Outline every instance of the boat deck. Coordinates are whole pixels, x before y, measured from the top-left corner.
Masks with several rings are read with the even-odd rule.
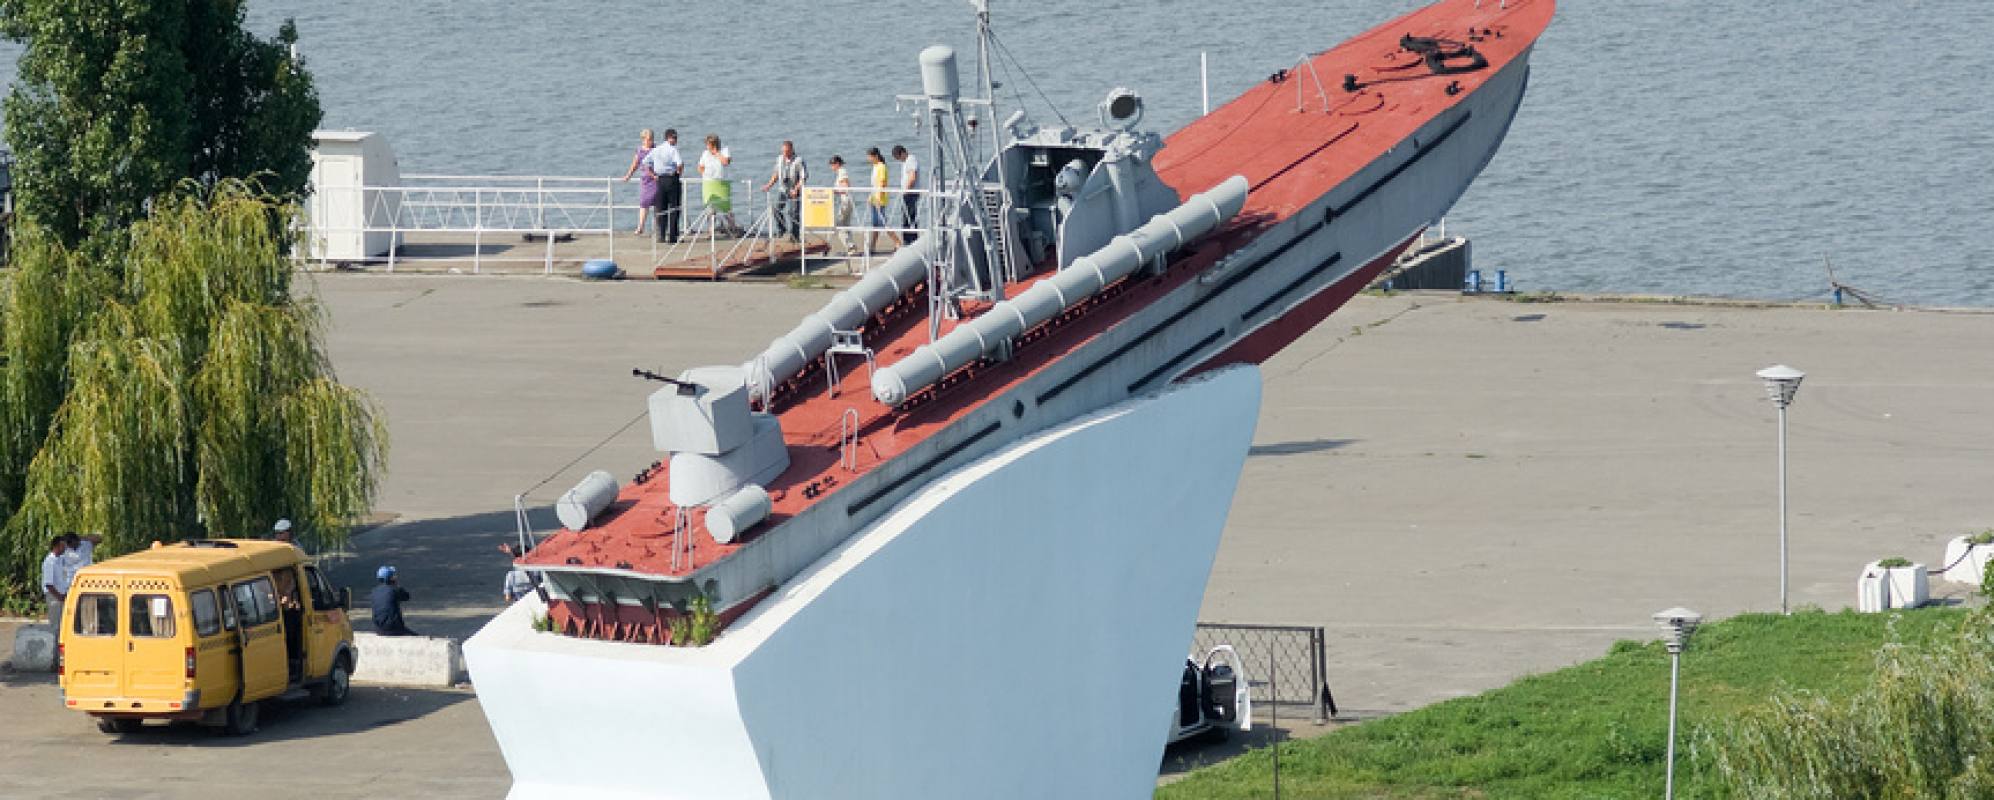
[[[819,371],[805,371],[800,389],[778,410],[792,463],[768,488],[773,514],[732,544],[718,544],[705,529],[702,510],[691,513],[689,559],[674,535],[677,508],[669,502],[667,473],[625,487],[616,503],[583,535],[565,530],[550,537],[520,563],[673,579],[686,578],[732,553],[1030,377],[1203,271],[1215,262],[1352,177],[1499,71],[1533,42],[1553,13],[1551,0],[1511,0],[1506,4],[1451,0],[1410,13],[1315,57],[1310,64],[1323,81],[1321,94],[1306,73],[1263,83],[1169,137],[1155,164],[1161,177],[1185,197],[1240,174],[1252,185],[1244,208],[1226,227],[1195,243],[1157,279],[1128,279],[1090,302],[1084,313],[1064,315],[1043,328],[1025,333],[1010,361],[978,366],[944,380],[937,390],[896,411],[872,399],[869,370],[851,357],[840,364],[842,378],[832,392]],[[1402,34],[1470,40],[1489,61],[1486,70],[1437,75],[1398,43]],[[881,364],[893,363],[928,341],[925,319],[918,309],[888,325],[867,327],[866,336]],[[850,465],[841,463],[840,431],[848,410],[860,419],[855,457]],[[1274,343],[1230,350],[1205,366],[1262,358],[1292,337]],[[1050,273],[1006,287],[1012,297]],[[1344,91],[1344,75],[1356,75],[1360,88]],[[1325,298],[1323,316],[1348,296]]]

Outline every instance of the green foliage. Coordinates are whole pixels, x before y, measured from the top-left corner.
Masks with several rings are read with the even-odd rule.
[[[242,0],[190,0],[184,3],[126,2],[77,3],[66,0],[8,0],[0,3],[0,33],[25,45],[13,91],[5,102],[5,133],[17,160],[14,175],[19,214],[69,248],[97,235],[93,248],[114,248],[125,227],[140,218],[147,202],[189,176],[211,187],[226,179],[263,176],[271,190],[289,196],[302,189],[309,170],[309,134],[322,116],[310,75],[289,54],[296,27],[287,22],[276,39],[262,39],[242,31]]]
[[[1482,695],[1454,700],[1280,746],[1283,798],[1456,797],[1575,798],[1652,798],[1661,794],[1667,718],[1669,658],[1658,641],[1616,643],[1609,655],[1569,668],[1524,679]],[[1823,613],[1743,615],[1700,627],[1682,661],[1682,737],[1678,740],[1677,795],[1684,798],[1732,796],[1709,754],[1714,737],[1696,733],[1723,725],[1787,687],[1805,687],[1825,698],[1847,698],[1877,678],[1877,647],[1894,639],[1909,647],[1949,637],[1965,614],[1949,608],[1887,614]],[[1271,797],[1269,750],[1262,748],[1188,776],[1156,792],[1164,800],[1222,800]]]
[[[532,619],[532,629],[537,632],[554,632],[554,626],[550,616],[546,614],[535,614]]]
[[[1983,574],[1980,583],[1980,593],[1985,597],[1994,598],[1994,559],[1991,559],[1983,565]]]
[[[709,598],[701,593],[690,600],[685,611],[676,614],[669,620],[670,644],[677,646],[705,646],[718,636],[720,627],[718,617],[714,612]]]
[[[713,610],[709,598],[702,594],[693,598],[689,607],[691,623],[689,632],[691,637],[690,641],[693,646],[703,646],[709,644],[717,635],[719,631],[718,619]]]
[[[1905,568],[1914,565],[1910,560],[1902,557],[1890,557],[1881,560],[1877,563],[1880,568],[1888,569]]]
[[[1767,706],[1744,713],[1735,721],[1707,735],[1717,771],[1741,797],[1772,799],[1829,797],[1980,798],[1994,796],[1994,780],[1987,754],[1994,751],[1994,639],[1988,634],[1994,618],[1985,608],[1968,615],[1956,636],[1931,643],[1893,643],[1878,652],[1876,679],[1851,697],[1832,697],[1804,690],[1784,692]]]
[[[321,321],[315,304],[292,297],[285,243],[294,209],[239,181],[226,181],[207,191],[193,184],[155,201],[148,217],[135,224],[116,270],[87,268],[39,229],[30,227],[20,267],[6,282],[7,317],[0,318],[9,360],[0,375],[9,423],[7,486],[18,486],[17,503],[4,527],[4,569],[17,593],[23,590],[50,532],[102,532],[107,555],[190,535],[253,535],[283,516],[293,520],[300,535],[330,547],[344,543],[347,522],[369,510],[385,454],[386,434],[367,396],[335,382],[319,344]],[[27,300],[30,293],[51,297],[53,312]],[[11,471],[25,461],[25,475]]]
[[[1971,545],[1985,545],[1994,544],[1994,529],[1988,529],[1967,537],[1967,543]]]
[[[691,627],[692,623],[689,617],[684,614],[679,614],[672,617],[669,621],[670,644],[677,646],[686,646],[692,639]]]

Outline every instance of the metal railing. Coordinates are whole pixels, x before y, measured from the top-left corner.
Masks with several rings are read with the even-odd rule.
[[[1326,641],[1323,627],[1217,623],[1198,622],[1194,636],[1194,653],[1200,655],[1220,644],[1230,645],[1241,658],[1241,664],[1253,686],[1255,707],[1278,704],[1292,706],[1306,705],[1313,708],[1315,723],[1324,723],[1338,711],[1326,678]]]
[[[844,261],[850,263],[852,275],[863,275],[879,259],[890,255],[894,250],[873,248],[881,234],[892,240],[897,250],[908,234],[922,234],[925,230],[918,219],[915,226],[903,226],[905,198],[909,196],[919,198],[930,194],[930,190],[887,187],[855,186],[843,191],[833,187],[806,187],[805,191],[816,189],[831,191],[832,225],[804,225],[802,229],[805,236],[813,235],[825,241],[825,252],[820,255],[812,255],[806,246],[799,258],[799,274],[809,275],[812,260],[822,263]],[[836,221],[841,195],[850,205],[849,221],[841,224]],[[872,206],[874,193],[885,196],[885,206]],[[872,217],[874,207],[881,213],[881,224],[874,224]]]
[[[320,264],[380,264],[390,272],[407,264],[467,263],[474,274],[490,265],[535,264],[551,275],[557,263],[618,256],[618,233],[632,231],[645,207],[636,202],[638,186],[615,177],[409,174],[392,186],[316,186],[300,225],[307,243],[296,254],[298,261]],[[902,225],[905,196],[925,196],[929,190],[854,186],[848,192],[853,212],[843,224],[836,222],[834,205],[831,225],[800,225],[800,239],[823,243],[819,252],[805,246],[798,254],[800,273],[809,275],[813,266],[845,261],[860,275],[922,227]],[[647,225],[648,266],[710,259],[714,270],[737,254],[721,240],[720,220],[705,207],[700,178],[681,179],[681,239],[678,245],[657,241],[655,217]],[[732,219],[742,229],[734,250],[775,238],[774,192],[762,190],[763,181],[734,179]],[[873,223],[870,199],[876,193],[887,198],[879,225]],[[803,197],[797,197],[791,212],[803,224]],[[516,236],[538,246],[520,249]],[[878,247],[883,236],[892,238],[892,247]]]
[[[538,264],[551,275],[557,260],[616,259],[618,232],[633,230],[643,206],[636,202],[638,187],[616,178],[551,176],[488,176],[411,174],[393,186],[316,186],[300,224],[307,241],[296,257],[309,263],[383,263],[391,273],[399,265],[418,262],[469,262],[475,274],[489,264],[521,263]],[[681,215],[686,224],[701,218],[704,211],[699,178],[681,180]],[[736,180],[736,214],[755,217],[767,203],[752,181]],[[543,245],[526,255],[513,254],[511,246],[496,254],[487,249],[502,236],[518,236]],[[649,262],[655,266],[666,257],[670,246],[649,235]],[[579,240],[583,245],[557,258],[556,245]]]

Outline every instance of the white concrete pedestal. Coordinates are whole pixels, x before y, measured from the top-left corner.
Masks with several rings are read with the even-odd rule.
[[[1257,368],[1223,369],[1029,437],[934,481],[774,592],[707,647],[681,648],[579,639],[531,630],[540,603],[529,597],[497,617],[463,646],[474,684],[514,780],[510,798],[1128,798],[1150,797],[1198,610],[1257,417],[1261,384]]]
[[[1862,612],[1877,612],[1889,609],[1915,608],[1929,601],[1929,590],[1926,565],[1915,563],[1907,567],[1883,569],[1876,561],[1866,565],[1857,583],[1858,599],[1858,610]]]
[[[1968,537],[1960,536],[1953,539],[1948,543],[1942,563],[1949,566],[1941,577],[1948,582],[1977,585],[1981,582],[1987,562],[1994,559],[1994,544],[1975,545],[1968,542]]]

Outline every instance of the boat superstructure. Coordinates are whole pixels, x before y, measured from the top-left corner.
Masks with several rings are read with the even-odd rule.
[[[543,573],[552,626],[569,636],[660,644],[697,598],[730,622],[933,479],[1032,434],[1221,366],[1264,361],[1343,304],[1450,208],[1496,151],[1524,95],[1531,47],[1554,13],[1552,0],[1446,0],[1400,17],[1286,69],[1166,138],[1140,129],[1142,98],[1126,88],[1109,92],[1093,128],[1035,125],[1018,113],[991,127],[989,99],[961,96],[954,53],[938,46],[921,54],[923,92],[901,99],[920,105],[936,189],[923,202],[928,231],[740,365],[699,367],[666,377],[650,401],[653,441],[665,456],[623,486],[601,473],[563,499],[565,529],[544,539],[520,563]]]

